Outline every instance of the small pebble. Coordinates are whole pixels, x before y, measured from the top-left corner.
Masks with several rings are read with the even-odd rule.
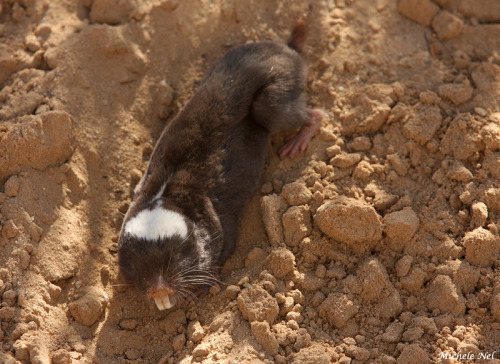
[[[360,136],[355,138],[354,138],[351,144],[351,148],[355,151],[365,151],[369,150],[372,146],[371,142],[369,137],[364,136]]]
[[[35,52],[41,48],[40,43],[37,38],[34,34],[28,34],[25,39],[25,44],[31,52]]]
[[[314,295],[311,302],[313,306],[314,307],[318,307],[326,298],[325,294],[320,291],[317,291]]]
[[[191,321],[188,326],[187,333],[187,337],[191,343],[195,343],[200,341],[204,336],[204,331],[199,321]]]
[[[127,349],[125,352],[125,356],[130,360],[136,360],[140,358],[141,356],[141,354],[139,350],[132,348],[131,349]]]
[[[273,292],[275,290],[275,286],[274,283],[273,283],[269,281],[263,281],[262,284],[264,288],[265,289],[270,292]]]
[[[267,182],[263,184],[261,188],[261,193],[264,194],[270,194],[273,190],[273,186],[271,182]]]
[[[194,348],[192,353],[193,357],[194,358],[207,356],[210,352],[210,349],[207,344],[203,343],[201,343],[201,344]]]
[[[19,231],[16,225],[12,220],[8,220],[4,225],[2,229],[2,233],[5,238],[13,238],[17,236],[19,232]]]
[[[326,275],[326,268],[323,264],[319,264],[317,267],[315,274],[318,278],[324,278]]]
[[[16,302],[17,294],[14,290],[10,289],[10,290],[5,291],[2,296],[2,303],[5,303],[10,306],[14,306]]]
[[[186,339],[184,334],[181,334],[174,337],[172,344],[172,346],[175,352],[177,352],[181,351],[184,346]]]
[[[244,276],[238,283],[238,287],[239,285],[240,287],[245,285],[249,283],[250,280],[248,276]]]
[[[10,197],[16,197],[19,190],[19,181],[18,177],[15,175],[11,177],[5,182],[4,189],[5,194]]]
[[[286,318],[287,321],[294,321],[300,324],[303,320],[304,319],[302,315],[298,312],[292,311],[287,313]]]
[[[52,33],[52,28],[47,24],[43,24],[43,23],[38,26],[37,27],[34,32],[35,32],[36,35],[41,37],[45,37]]]
[[[475,107],[474,110],[478,115],[483,117],[487,116],[487,112],[484,108],[480,107]]]
[[[277,191],[281,191],[281,190],[283,186],[283,181],[282,181],[278,179],[274,179],[272,182],[274,190]]]
[[[149,143],[146,143],[143,148],[143,157],[149,157],[151,154],[153,150],[153,146]]]
[[[360,161],[361,159],[361,154],[357,153],[346,153],[342,154],[339,154],[330,159],[330,164],[336,167],[343,168],[347,168],[354,165]]]
[[[90,326],[96,322],[103,313],[108,302],[108,298],[105,292],[101,288],[90,286],[84,289],[85,294],[77,300],[70,303],[69,306],[70,311],[75,320],[86,326]]]
[[[133,186],[134,186],[138,183],[142,176],[142,172],[139,170],[135,168],[130,172],[130,179]]]
[[[287,327],[293,330],[298,330],[299,328],[299,323],[298,325],[297,321],[293,320],[288,320],[286,324]]]
[[[241,290],[240,287],[239,287],[235,285],[231,285],[227,287],[225,293],[226,297],[231,299],[235,299]]]
[[[219,292],[220,294],[221,289],[220,285],[214,285],[212,286],[211,286],[209,291],[212,296],[217,295]]]
[[[47,287],[47,291],[52,301],[53,302],[57,300],[62,290],[61,287],[58,286],[52,283],[49,283]]]
[[[333,145],[335,146],[328,147],[326,150],[327,157],[330,158],[336,155],[341,153],[341,147],[337,145]]]
[[[124,202],[120,205],[119,210],[120,212],[124,214],[128,211],[129,205],[129,203],[128,202]]]
[[[133,330],[137,327],[138,323],[139,322],[135,319],[127,318],[129,319],[124,319],[120,321],[119,325],[122,329],[129,330]]]
[[[22,269],[27,269],[30,263],[31,256],[30,255],[25,249],[19,249],[16,251],[18,251],[17,255],[19,259],[19,263]]]

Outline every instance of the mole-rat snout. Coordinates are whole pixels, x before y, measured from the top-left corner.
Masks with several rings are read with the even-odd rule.
[[[184,222],[185,226],[178,222],[177,233],[165,236],[159,235],[152,235],[150,226],[143,227],[144,221],[154,222],[154,217],[146,209],[137,214],[136,220],[132,219],[128,222],[120,239],[119,263],[120,271],[125,281],[134,286],[141,293],[154,300],[159,310],[169,309],[185,299],[198,298],[203,292],[203,288],[213,284],[215,278],[210,270],[204,268],[204,259],[199,250],[199,236],[196,232],[196,227],[191,223]]]
[[[175,289],[173,288],[171,283],[165,282],[161,273],[158,277],[158,281],[151,286],[149,290],[148,297],[154,299],[155,303],[160,311],[161,310],[168,309],[172,307],[176,304]]]

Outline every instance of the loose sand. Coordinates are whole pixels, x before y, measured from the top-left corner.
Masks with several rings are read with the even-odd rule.
[[[453,363],[458,354],[477,364],[500,348],[500,5],[493,0],[382,0],[292,1],[262,0],[236,1],[152,0],[0,0],[0,321],[0,363],[159,363],[222,362],[247,363]],[[305,53],[310,67],[308,90],[310,106],[323,109],[327,117],[306,152],[291,160],[278,160],[277,151],[288,135],[274,135],[261,185],[244,212],[236,251],[223,268],[221,285],[213,287],[208,297],[193,304],[162,312],[118,279],[116,238],[134,187],[146,167],[153,146],[164,126],[190,98],[207,69],[233,45],[269,38],[284,39],[297,18],[306,17],[311,29]]]

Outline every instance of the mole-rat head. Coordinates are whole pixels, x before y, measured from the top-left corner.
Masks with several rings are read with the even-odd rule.
[[[168,309],[186,298],[195,297],[201,287],[213,284],[214,280],[204,248],[203,235],[192,221],[180,213],[157,205],[145,207],[125,222],[119,238],[119,265],[121,274],[128,283],[134,285],[137,290],[153,299],[160,310]]]

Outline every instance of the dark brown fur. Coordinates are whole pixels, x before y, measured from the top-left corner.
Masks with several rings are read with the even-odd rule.
[[[188,221],[188,225],[198,232],[182,243],[174,238],[152,243],[132,238],[121,232],[119,242],[119,262],[123,276],[140,290],[146,292],[155,285],[156,275],[163,274],[165,279],[174,290],[181,284],[172,279],[173,274],[187,267],[199,267],[199,271],[207,276],[206,282],[188,288],[193,292],[197,292],[201,286],[208,286],[213,282],[211,277],[233,252],[237,236],[237,227],[243,208],[255,189],[266,158],[271,131],[303,127],[311,123],[311,112],[307,108],[304,94],[306,83],[306,67],[304,59],[299,53],[303,47],[306,31],[305,23],[298,22],[287,45],[281,42],[265,41],[239,46],[230,51],[208,72],[197,91],[185,107],[164,130],[153,152],[147,172],[136,189],[134,200],[124,220],[124,224],[142,210],[150,208],[148,204],[164,182],[168,180],[162,199],[163,205],[184,215]]]

